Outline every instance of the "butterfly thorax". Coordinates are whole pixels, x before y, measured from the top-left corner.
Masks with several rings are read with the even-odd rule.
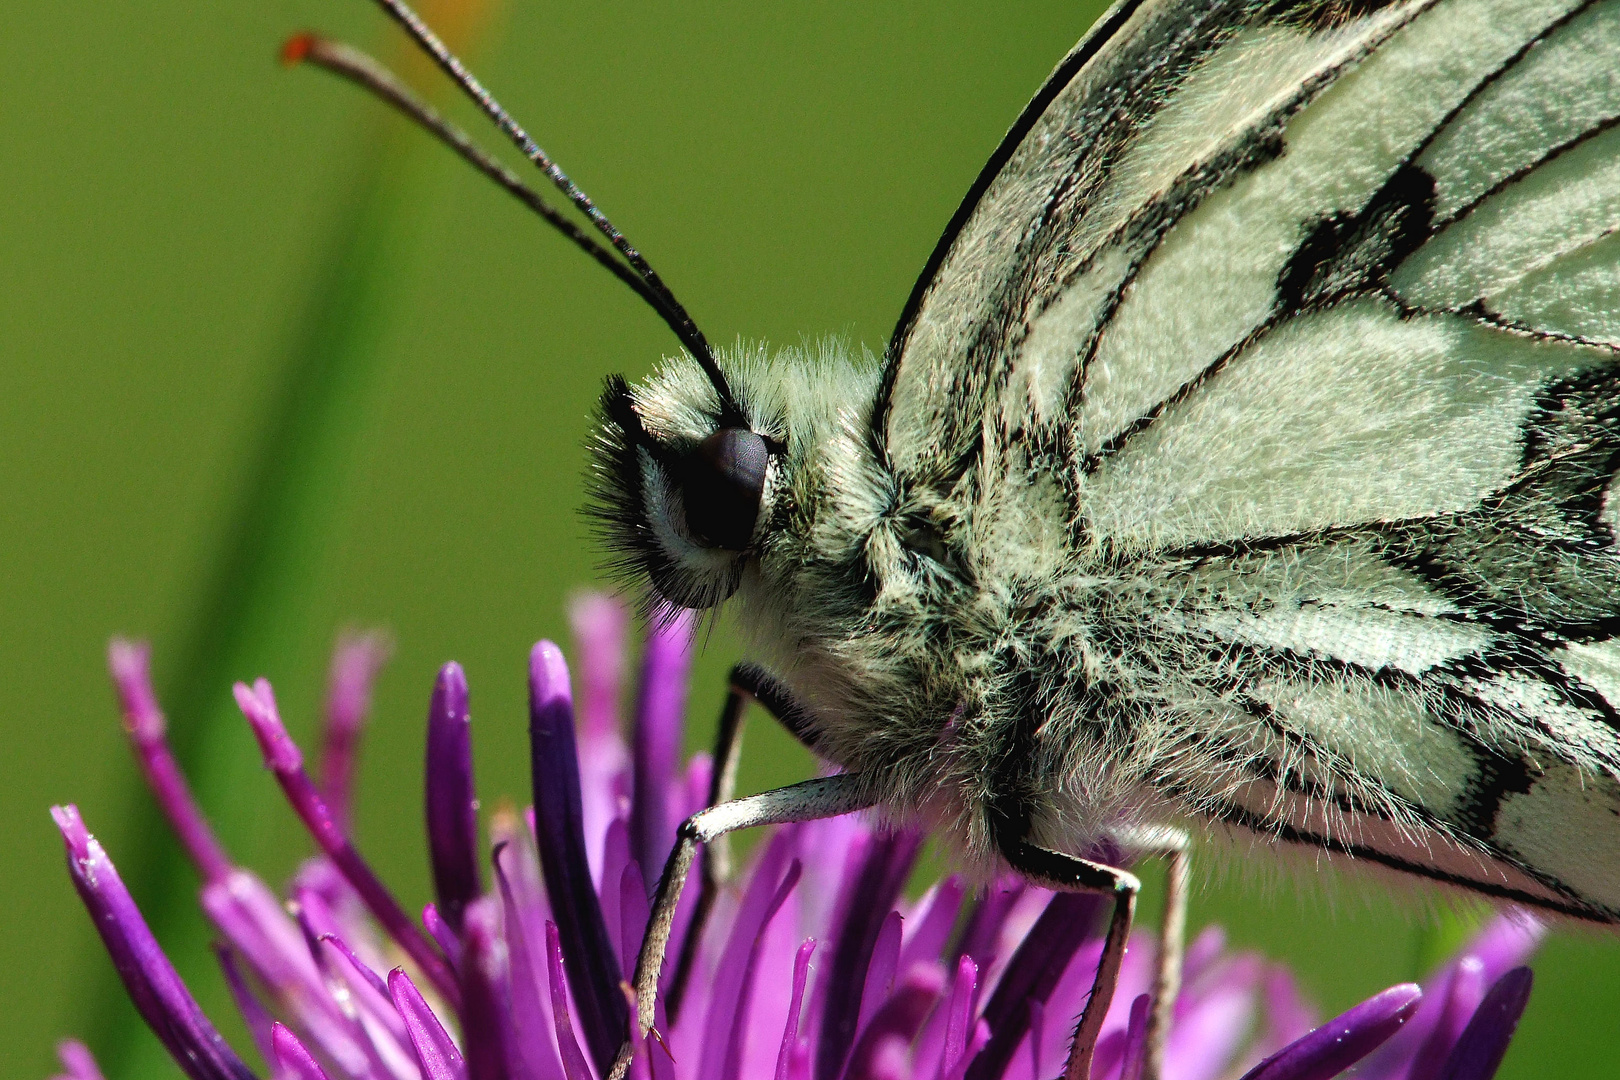
[[[637,497],[655,510],[627,545],[622,519],[613,535],[663,599],[705,608],[725,598],[747,641],[747,654],[779,678],[813,718],[816,753],[869,779],[881,804],[898,817],[945,829],[973,857],[989,856],[994,822],[1010,817],[1080,848],[1146,801],[1140,775],[1119,770],[1129,735],[1118,655],[1105,644],[1123,639],[1121,597],[1132,589],[1128,576],[1074,535],[1066,494],[1048,468],[1017,458],[993,462],[1001,476],[971,471],[950,485],[911,482],[895,474],[869,432],[878,377],[873,363],[832,344],[817,351],[749,352],[722,361],[751,426],[777,446],[765,483],[759,520],[748,552],[719,555],[683,538],[679,494],[650,451],[605,445],[620,458],[598,478],[618,477],[620,494],[606,493],[604,504],[621,507]],[[675,363],[630,393],[646,433],[677,453],[713,431],[717,402],[695,365]],[[623,490],[632,457],[640,492]]]

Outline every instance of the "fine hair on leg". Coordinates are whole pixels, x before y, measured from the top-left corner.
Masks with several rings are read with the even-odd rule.
[[[680,895],[698,848],[739,829],[814,820],[846,814],[873,805],[858,774],[841,774],[815,779],[725,803],[704,810],[683,821],[655,893],[634,976],[634,990],[638,1030],[643,1037],[653,1028],[659,976]],[[633,1057],[634,1046],[625,1042],[607,1080],[624,1080]]]
[[[1140,881],[1128,871],[1039,847],[1020,839],[1003,848],[1003,855],[1014,869],[1038,885],[1056,890],[1112,896],[1114,901],[1107,932],[1090,995],[1076,1028],[1063,1080],[1089,1080],[1096,1041],[1113,996],[1130,931],[1136,896],[1140,890]]]

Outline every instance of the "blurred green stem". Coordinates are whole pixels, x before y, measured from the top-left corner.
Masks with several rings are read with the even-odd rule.
[[[377,131],[336,227],[273,388],[247,462],[243,487],[184,643],[160,688],[170,719],[170,739],[201,803],[238,864],[262,865],[277,797],[231,697],[233,681],[288,671],[307,659],[309,642],[332,628],[311,625],[329,576],[329,551],[350,505],[356,451],[381,374],[383,330],[399,299],[402,272],[417,244],[419,215],[409,212],[421,178],[412,160],[419,141],[391,116]],[[197,879],[152,802],[142,794],[131,798],[131,821],[117,858],[158,938],[195,994],[223,1029],[235,1027],[208,944],[210,931],[196,904]],[[137,1017],[109,965],[97,990],[92,1038],[108,1075],[123,1080],[172,1080],[176,1069]]]

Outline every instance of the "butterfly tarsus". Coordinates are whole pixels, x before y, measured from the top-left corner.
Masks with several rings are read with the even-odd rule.
[[[1022,839],[1001,844],[1002,854],[1012,868],[1039,886],[1060,891],[1087,893],[1113,897],[1113,907],[1103,948],[1087,1003],[1076,1027],[1063,1080],[1090,1080],[1095,1045],[1114,993],[1129,936],[1140,882],[1133,874],[1122,869],[1043,848]]]

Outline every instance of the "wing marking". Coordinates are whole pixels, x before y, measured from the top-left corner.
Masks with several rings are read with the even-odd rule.
[[[1433,0],[1379,6],[1357,18],[1323,21],[1306,32],[1238,3],[1182,4],[1161,0],[1104,16],[1106,40],[1093,33],[1060,67],[1039,96],[1008,136],[1018,144],[990,164],[998,171],[980,179],[947,235],[950,247],[926,271],[891,345],[882,406],[876,414],[892,463],[903,472],[939,473],[979,438],[979,421],[1005,378],[1010,347],[1023,339],[1026,322],[1060,291],[1112,235],[1144,250],[1155,239],[1142,220],[1145,207],[1157,206],[1161,227],[1181,212],[1169,203],[1189,203],[1236,171],[1273,152],[1265,135],[1383,37]],[[1263,53],[1279,67],[1275,78],[1238,80],[1233,58]],[[1209,117],[1250,124],[1248,131],[1203,128]],[[1177,93],[1189,80],[1200,89],[1196,100]]]
[[[1522,459],[1521,429],[1548,380],[1612,362],[1608,351],[1503,334],[1459,317],[1442,315],[1403,319],[1392,305],[1368,298],[1288,321],[1249,346],[1189,397],[1131,439],[1086,480],[1080,497],[1093,540],[1123,551],[1224,542],[1343,525],[1469,510],[1514,479]]]
[[[1574,5],[1529,5],[1517,0],[1452,0],[1414,18],[1296,115],[1285,128],[1283,155],[1209,196],[1176,223],[1144,265],[1098,339],[1095,357],[1086,365],[1075,414],[1078,453],[1093,454],[1280,313],[1278,281],[1317,221],[1361,210],[1473,91]]]

